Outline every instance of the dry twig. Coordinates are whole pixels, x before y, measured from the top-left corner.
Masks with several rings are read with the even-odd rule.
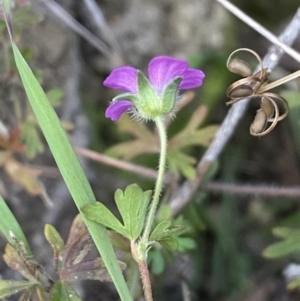
[[[216,134],[215,138],[201,159],[197,166],[198,177],[194,180],[186,180],[181,187],[173,193],[170,204],[173,210],[173,213],[176,214],[190,201],[193,195],[201,183],[203,177],[209,169],[211,165],[218,157],[232,135],[239,121],[245,112],[249,99],[244,99],[232,106],[222,124],[220,128]],[[280,41],[288,45],[292,44],[298,35],[300,30],[300,7],[294,17],[279,37]],[[263,60],[264,66],[272,70],[278,63],[284,52],[285,51],[277,46],[272,46]],[[216,0],[220,2],[222,0]]]

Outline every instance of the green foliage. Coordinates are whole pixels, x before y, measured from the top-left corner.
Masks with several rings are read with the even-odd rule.
[[[5,19],[11,42],[15,62],[23,84],[28,98],[40,126],[48,143],[54,158],[78,209],[88,204],[94,204],[96,200],[91,188],[66,134],[61,125],[60,121],[49,102],[46,95],[15,43],[13,35],[13,27],[11,13],[10,9],[11,5],[10,0],[3,0],[3,6]],[[126,284],[119,265],[114,253],[105,228],[98,224],[92,223],[85,219],[85,223],[88,225],[90,233],[102,257],[120,295],[121,300],[131,301],[132,298]]]
[[[53,287],[51,292],[51,296],[50,301],[81,301],[81,299],[70,284],[68,282],[62,281],[56,281]]]
[[[6,238],[8,242],[12,245],[16,244],[15,243],[13,236],[17,238],[24,246],[27,254],[31,255],[32,253],[30,249],[29,245],[23,232],[19,224],[11,211],[2,197],[0,197],[0,210],[1,214],[0,223],[0,230]]]
[[[197,160],[188,154],[192,146],[207,146],[212,139],[218,127],[215,124],[198,129],[204,120],[207,113],[207,109],[201,105],[194,112],[184,128],[169,139],[168,146],[168,155],[167,157],[168,167],[171,173],[177,178],[181,175],[191,179],[195,177],[195,169],[194,165]],[[145,154],[152,154],[159,153],[160,148],[157,133],[151,130],[141,123],[137,123],[125,114],[117,123],[120,131],[129,134],[134,137],[134,140],[118,144],[108,149],[106,153],[127,160]]]
[[[24,122],[22,126],[22,130],[21,139],[25,142],[26,146],[26,154],[29,159],[30,159],[34,158],[37,154],[42,153],[44,150],[44,146],[39,135],[35,122],[29,121],[29,120]]]
[[[32,282],[34,283],[24,280],[0,280],[0,298],[5,298],[24,290],[27,290],[33,287],[36,283]]]
[[[61,101],[64,94],[63,90],[59,88],[54,88],[50,90],[46,93],[46,94],[49,101],[53,107],[59,107],[61,105]]]
[[[150,241],[156,241],[158,242],[167,249],[173,252],[177,250],[179,245],[177,239],[171,235],[176,234],[180,232],[181,232],[184,227],[180,225],[175,226],[177,225],[172,226],[172,222],[170,221],[162,221],[155,227],[150,236]]]
[[[143,192],[136,184],[132,184],[127,187],[124,192],[122,190],[118,189],[115,194],[115,201],[122,218],[123,224],[110,212],[110,210],[101,203],[97,202],[96,205],[89,205],[85,206],[80,210],[85,214],[87,218],[91,220],[101,224],[121,234],[126,237],[130,240],[136,240],[140,235],[143,229],[145,219],[152,192],[150,191]]]
[[[275,243],[268,247],[263,251],[263,255],[268,258],[276,258],[286,256],[295,253],[300,252],[300,229],[295,229],[283,227],[280,227],[273,230],[273,234],[283,239],[281,242],[279,242]]]

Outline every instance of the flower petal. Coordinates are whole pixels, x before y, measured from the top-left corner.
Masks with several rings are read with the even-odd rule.
[[[129,66],[124,66],[126,67],[121,67],[113,70],[109,76],[107,77],[103,83],[103,85],[110,88],[127,92],[136,93],[137,91],[137,69],[134,68]]]
[[[179,59],[175,59],[171,57],[165,56],[159,56],[150,61],[148,69],[149,79],[151,83],[159,95],[160,95],[165,85],[169,83],[172,79],[178,76],[182,76],[188,68],[188,62]]]
[[[192,89],[201,86],[205,75],[201,70],[193,69],[187,69],[182,76],[183,78],[181,82],[178,87],[178,89]]]
[[[106,118],[110,118],[113,121],[117,121],[126,110],[133,106],[132,102],[125,100],[121,100],[113,102],[112,102],[106,110],[105,115]]]

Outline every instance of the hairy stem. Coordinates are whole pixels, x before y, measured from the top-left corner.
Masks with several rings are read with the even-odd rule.
[[[160,139],[161,148],[160,153],[159,165],[158,174],[153,197],[147,219],[143,234],[141,239],[141,243],[145,246],[147,245],[155,216],[156,211],[159,201],[160,196],[162,189],[166,162],[167,148],[167,138],[165,125],[163,117],[157,117],[155,120],[159,135]]]
[[[146,260],[142,260],[144,261],[138,262],[138,264],[140,273],[142,281],[145,300],[146,301],[153,301],[151,285],[150,276]]]

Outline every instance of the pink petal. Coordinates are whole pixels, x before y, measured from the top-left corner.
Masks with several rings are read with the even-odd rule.
[[[182,76],[183,78],[178,87],[178,89],[184,89],[182,90],[188,89],[192,89],[201,86],[205,75],[201,70],[193,69],[187,69]]]
[[[119,101],[112,102],[106,110],[105,115],[106,118],[110,118],[113,121],[117,121],[125,111],[126,111],[131,107],[133,106],[132,102],[125,100],[117,100]]]
[[[160,95],[165,85],[169,83],[172,79],[178,76],[182,76],[188,68],[188,64],[185,60],[176,59],[166,56],[158,56],[152,60],[149,64],[148,69],[149,79],[151,83],[159,95]]]
[[[128,66],[124,66],[126,67],[121,67],[113,70],[109,76],[107,77],[103,83],[104,86],[117,90],[119,90],[132,93],[137,93],[137,71],[135,68]]]

